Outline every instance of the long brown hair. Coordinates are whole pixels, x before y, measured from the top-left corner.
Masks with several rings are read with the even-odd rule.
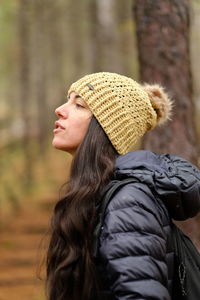
[[[83,141],[77,150],[72,163],[70,178],[67,185],[67,193],[62,199],[58,201],[55,207],[51,225],[51,237],[47,257],[47,294],[49,300],[91,300],[98,285],[96,280],[95,267],[92,256],[92,251],[93,233],[96,222],[96,205],[101,199],[101,194],[103,189],[112,178],[114,167],[114,163],[117,153],[94,116],[91,121],[87,132]]]

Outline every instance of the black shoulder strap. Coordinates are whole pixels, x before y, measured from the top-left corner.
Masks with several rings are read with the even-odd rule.
[[[121,188],[123,186],[130,183],[137,182],[137,180],[133,178],[127,178],[123,180],[118,182],[111,187],[108,191],[103,198],[98,210],[99,210],[98,218],[98,222],[95,228],[93,235],[93,257],[97,257],[99,245],[99,240],[100,234],[103,224],[105,213],[107,207],[111,199],[115,192]]]

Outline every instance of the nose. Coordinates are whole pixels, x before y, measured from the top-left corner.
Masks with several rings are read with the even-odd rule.
[[[63,105],[62,105],[55,109],[55,113],[58,117],[65,118],[67,117],[67,113],[66,108],[64,103]]]

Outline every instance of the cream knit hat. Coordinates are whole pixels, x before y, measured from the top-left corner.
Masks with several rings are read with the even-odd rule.
[[[153,128],[158,124],[162,123],[170,117],[171,107],[171,102],[167,95],[163,90],[163,88],[157,85],[141,85],[132,79],[125,76],[114,73],[102,72],[84,76],[69,87],[68,95],[73,91],[80,95],[85,101],[107,135],[113,145],[119,154],[124,154],[130,151],[131,148],[145,132]]]

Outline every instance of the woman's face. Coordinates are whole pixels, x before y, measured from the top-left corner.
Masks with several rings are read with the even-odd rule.
[[[92,114],[84,100],[76,93],[72,92],[68,98],[68,101],[59,107],[55,111],[56,116],[57,114],[58,119],[55,123],[54,136],[52,143],[53,146],[58,149],[69,152],[73,155],[85,136],[87,130],[92,116]]]

